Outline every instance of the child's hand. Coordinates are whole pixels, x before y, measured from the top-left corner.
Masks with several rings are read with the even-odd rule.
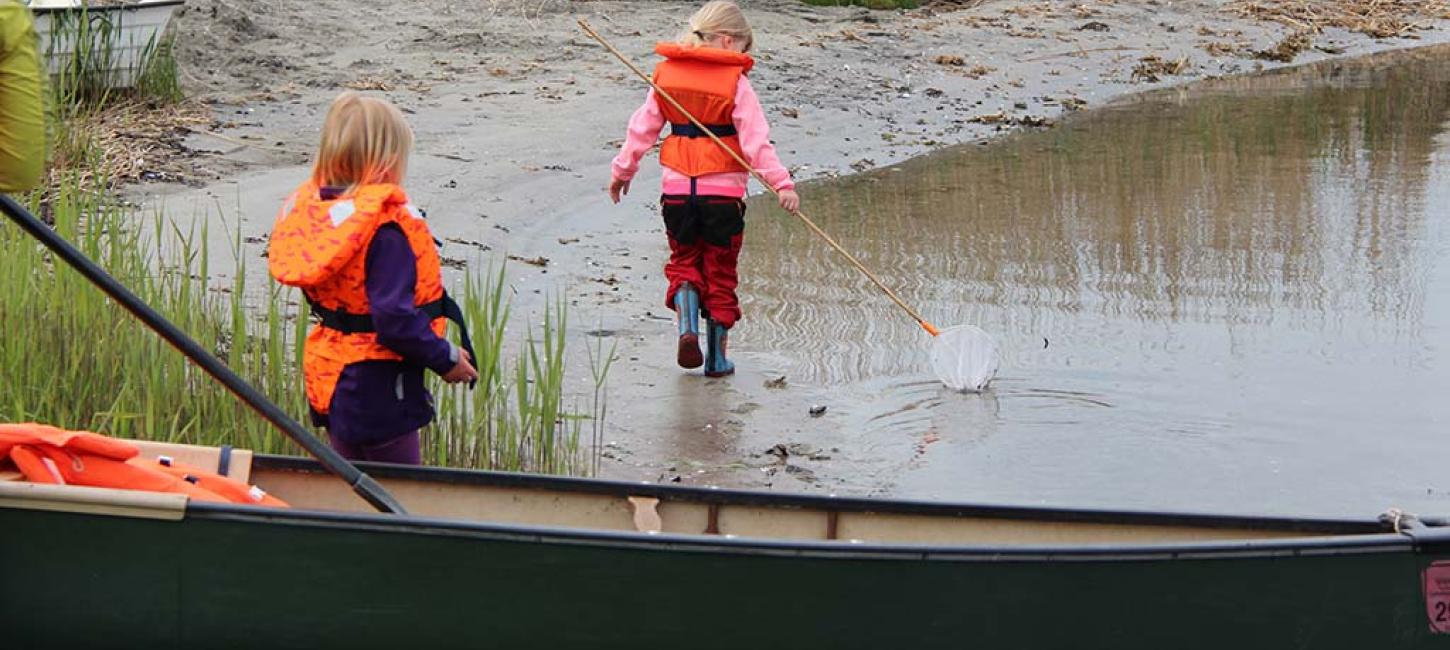
[[[794,190],[787,189],[778,191],[779,205],[785,210],[793,214],[798,211],[800,204],[800,199],[798,195]]]
[[[477,372],[471,364],[471,358],[466,350],[459,349],[459,360],[451,370],[441,377],[445,382],[450,384],[471,381],[477,378]]]
[[[608,191],[613,203],[617,204],[621,200],[621,196],[627,195],[629,190],[630,184],[630,180],[623,180],[615,178],[611,180]]]

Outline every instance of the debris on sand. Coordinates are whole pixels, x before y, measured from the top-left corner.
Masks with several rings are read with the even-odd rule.
[[[1160,81],[1162,76],[1182,74],[1190,68],[1190,62],[1187,56],[1172,60],[1167,60],[1155,55],[1149,55],[1140,59],[1133,69],[1132,74],[1132,80],[1151,83]]]
[[[230,141],[236,141],[208,130],[216,128],[210,107],[198,102],[183,102],[175,104],[156,104],[143,101],[122,101],[70,118],[68,126],[60,133],[71,134],[87,134],[89,141],[85,144],[67,141],[54,143],[47,187],[58,187],[62,178],[73,178],[82,187],[91,188],[102,183],[112,186],[139,180],[193,180],[193,171],[185,162],[196,155],[183,141],[190,133],[205,133]]]
[[[1002,11],[1003,16],[1013,16],[1032,19],[1051,18],[1058,17],[1060,14],[1052,4],[1047,2],[1042,2],[1038,3],[1029,3],[1010,7]]]
[[[1273,47],[1265,50],[1254,51],[1254,57],[1259,59],[1287,63],[1292,62],[1299,54],[1312,46],[1313,34],[1310,30],[1301,30],[1287,36]]]
[[[930,0],[924,3],[922,8],[927,15],[931,15],[935,13],[943,13],[974,8],[986,2],[986,0]]]
[[[782,461],[792,457],[803,457],[815,461],[828,460],[832,457],[822,450],[802,443],[778,443],[765,451],[764,455],[773,456]]]
[[[546,267],[550,261],[548,258],[542,256],[531,258],[526,258],[515,255],[509,255],[506,257],[510,260],[519,262],[539,267]]]
[[[812,417],[819,417],[825,414],[828,408],[824,405],[814,405],[810,407],[809,412]]]
[[[785,389],[787,386],[787,377],[783,375],[774,379],[769,379],[764,382],[764,387],[768,389]]]
[[[1081,25],[1074,30],[1079,31],[1109,32],[1111,28],[1107,24],[1100,21],[1091,21]]]
[[[996,69],[990,66],[978,64],[965,71],[966,76],[972,79],[979,79],[995,71]]]
[[[1413,38],[1416,32],[1430,28],[1429,19],[1450,19],[1450,7],[1442,0],[1240,0],[1229,4],[1228,9],[1241,16],[1286,24],[1300,31],[1315,33],[1331,27],[1362,33],[1374,38]]]
[[[1030,115],[1024,116],[1017,116],[1009,115],[1003,111],[975,116],[966,121],[981,124],[998,125],[999,130],[1006,127],[1015,126],[1038,128],[1052,127],[1054,123],[1048,118]]]
[[[394,86],[392,82],[384,78],[373,76],[366,76],[344,83],[343,86],[348,89],[362,91],[379,91],[388,92],[393,90]]]
[[[814,471],[797,465],[787,464],[784,468],[787,474],[791,475],[798,480],[807,483],[816,483],[818,479]]]
[[[1233,57],[1238,55],[1251,49],[1245,43],[1223,42],[1209,42],[1201,45],[1201,48],[1212,57]]]
[[[445,238],[445,241],[452,243],[468,246],[484,251],[491,250],[491,247],[483,243],[478,241],[460,238]]]
[[[966,65],[966,60],[964,57],[957,55],[939,55],[934,60],[936,64],[946,66],[961,67]]]

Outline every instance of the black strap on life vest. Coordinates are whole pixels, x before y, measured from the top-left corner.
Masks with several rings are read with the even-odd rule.
[[[671,123],[671,135],[676,136],[690,138],[702,138],[707,137],[707,133],[692,123]],[[723,125],[706,125],[710,132],[716,136],[722,138],[737,135],[737,131],[734,125],[728,124]]]
[[[323,326],[347,334],[372,333],[376,331],[370,314],[359,314],[326,308],[316,303],[309,298],[308,302],[311,313],[318,317]],[[441,317],[449,320],[459,326],[461,346],[468,354],[471,360],[476,364],[478,358],[474,351],[470,335],[461,308],[457,302],[445,292],[441,298],[417,307],[422,312],[431,320]],[[470,382],[470,388],[477,384],[475,380]]]

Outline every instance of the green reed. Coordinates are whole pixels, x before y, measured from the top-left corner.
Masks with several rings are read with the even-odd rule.
[[[143,49],[141,56],[141,63],[133,88],[136,95],[149,100],[167,103],[180,102],[184,97],[179,78],[179,70],[175,55],[174,37],[169,36],[161,39],[152,38]]]
[[[474,388],[451,387],[438,393],[438,433],[426,440],[424,455],[441,465],[446,460],[471,466],[510,470],[581,474],[593,472],[595,464],[581,452],[580,433],[582,416],[565,410],[567,310],[561,300],[546,306],[539,329],[527,328],[511,361],[505,352],[510,342],[505,334],[511,316],[503,265],[466,278],[461,304],[473,332],[479,378]]]
[[[52,187],[71,181],[89,188],[102,188],[96,183],[119,180],[110,172],[116,161],[132,159],[125,139],[117,139],[111,131],[127,125],[126,108],[137,104],[150,109],[184,100],[174,53],[174,37],[154,35],[138,48],[134,72],[123,71],[125,49],[132,44],[125,41],[124,12],[82,9],[50,14],[49,36],[41,45],[47,60],[62,56],[64,63],[47,79],[47,135],[50,146],[49,160],[52,171],[47,184]],[[47,197],[42,215],[49,219],[49,201]]]
[[[37,421],[125,437],[209,445],[229,444],[269,453],[293,453],[294,445],[69,267],[57,268],[55,258],[22,231],[6,222],[0,227],[0,347],[0,421]],[[102,194],[77,190],[74,183],[60,185],[49,201],[56,230],[284,409],[305,422],[307,408],[300,375],[300,344],[308,326],[297,291],[272,284],[259,302],[246,282],[247,270],[239,233],[233,242],[236,273],[226,286],[213,286],[207,232],[183,231],[158,214],[144,233],[128,226],[135,217]],[[566,314],[562,302],[548,307],[540,330],[529,332],[513,351],[505,334],[510,314],[503,266],[466,278],[462,299],[476,337],[480,381],[473,392],[434,381],[439,417],[425,434],[425,460],[438,465],[563,473],[588,473],[593,465],[580,445],[581,416],[564,411]]]

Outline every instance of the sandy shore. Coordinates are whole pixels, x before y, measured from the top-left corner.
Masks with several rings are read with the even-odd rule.
[[[788,364],[750,348],[748,320],[734,341],[742,372],[730,380],[705,380],[673,368],[668,313],[660,303],[665,245],[653,200],[659,167],[648,160],[628,202],[611,207],[602,191],[625,121],[645,95],[644,86],[576,29],[575,18],[585,18],[642,66],[650,62],[653,41],[673,37],[694,4],[669,2],[502,2],[332,0],[301,2],[189,1],[178,25],[184,82],[193,94],[213,104],[218,123],[188,142],[197,152],[191,186],[150,184],[133,188],[139,201],[181,218],[224,219],[241,227],[250,271],[261,284],[263,237],[285,195],[302,179],[327,102],[347,86],[382,93],[406,109],[419,137],[407,187],[445,243],[444,256],[474,268],[505,255],[547,259],[547,265],[512,264],[510,276],[520,312],[536,314],[550,294],[570,302],[574,350],[579,356],[600,332],[618,343],[619,362],[612,378],[605,476],[837,492],[889,492],[894,476],[920,458],[921,439],[858,440],[848,418],[808,416],[811,403],[832,404],[834,388],[792,382],[783,390],[764,386]],[[962,11],[874,12],[852,7],[815,8],[787,0],[743,2],[757,33],[759,63],[751,78],[760,91],[783,159],[805,181],[883,166],[944,146],[985,141],[1022,124],[1046,123],[1145,89],[1284,65],[1252,58],[1251,51],[1271,49],[1291,28],[1244,18],[1214,2],[990,2]],[[1441,20],[1411,39],[1377,39],[1340,30],[1325,30],[1294,63],[1444,42],[1450,32]],[[1145,56],[1172,63],[1178,74],[1146,74]],[[213,227],[216,244],[227,247],[230,236]],[[807,213],[816,186],[801,188]],[[778,444],[794,451],[765,453]]]

